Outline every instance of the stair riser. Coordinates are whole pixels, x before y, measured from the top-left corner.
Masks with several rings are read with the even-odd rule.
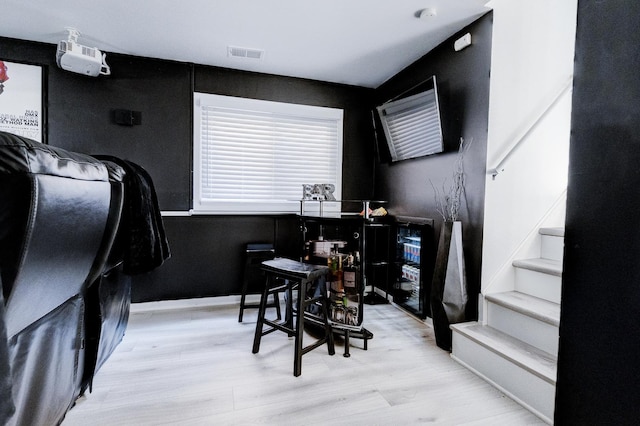
[[[554,354],[558,354],[558,327],[536,319],[505,307],[491,302],[488,303],[487,317],[488,325],[498,330],[547,352]]]
[[[553,236],[547,235],[542,235],[541,244],[541,255],[540,257],[553,260],[562,261],[563,257],[564,247],[564,237]]]
[[[555,394],[555,386],[479,344],[454,331],[452,343],[453,347],[452,357],[457,361],[505,393],[510,397],[549,423],[553,417]]]
[[[515,268],[515,290],[524,293],[550,301],[559,304],[561,299],[561,286],[562,282],[561,277],[520,268]]]

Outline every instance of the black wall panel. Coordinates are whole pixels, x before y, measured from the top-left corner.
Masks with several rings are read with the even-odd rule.
[[[490,76],[493,13],[488,13],[391,79],[376,90],[376,106],[419,85],[431,76],[436,75],[438,86],[445,141],[449,152],[420,158],[392,163],[385,162],[386,143],[383,134],[377,136],[381,154],[381,161],[376,173],[376,198],[389,200],[389,209],[393,214],[434,218],[435,222],[434,244],[437,245],[442,219],[436,209],[433,189],[430,182],[442,191],[443,183],[447,189],[451,183],[457,147],[461,136],[470,144],[464,163],[466,178],[464,199],[460,219],[463,224],[463,241],[469,290],[468,318],[477,318],[477,295],[480,290],[480,277],[482,257],[482,232],[483,228]],[[472,37],[472,45],[459,52],[454,52],[453,41],[468,31]]]
[[[371,198],[373,193],[374,141],[368,110],[374,91],[370,89],[167,61],[106,53],[113,75],[94,78],[62,71],[55,64],[55,45],[0,38],[0,58],[11,61],[36,63],[45,66],[47,74],[48,124],[48,142],[52,145],[89,154],[110,154],[136,162],[148,170],[154,180],[161,208],[165,211],[188,211],[191,207],[192,151],[192,88],[202,92],[339,108],[344,108],[343,198]],[[160,268],[147,275],[133,277],[133,301],[141,301],[235,294],[239,293],[242,264],[242,248],[246,242],[257,241],[274,242],[278,230],[277,242],[284,252],[293,255],[298,243],[299,226],[289,221],[286,225],[275,217],[245,216],[180,216],[164,218],[173,257]],[[113,109],[126,109],[142,112],[141,125],[124,126],[113,123]]]
[[[468,176],[466,210],[463,215],[468,272],[472,288],[477,288],[481,256],[482,212],[483,207],[491,27],[491,13],[472,25],[473,46],[457,54],[449,45],[439,47],[376,90],[315,81],[106,53],[113,75],[93,78],[61,71],[55,64],[55,45],[0,38],[0,59],[43,64],[47,70],[48,143],[88,154],[110,154],[134,161],[145,167],[153,177],[162,211],[187,211],[191,207],[192,151],[192,91],[339,108],[344,108],[343,199],[388,199],[391,214],[436,217],[429,178],[436,182],[451,176],[454,154],[447,154],[390,165],[376,160],[376,141],[371,122],[371,111],[376,103],[396,95],[433,74],[437,74],[446,100],[447,128],[460,129],[465,138],[474,140],[466,165]],[[148,275],[134,277],[133,300],[140,301],[234,294],[240,291],[241,249],[246,242],[269,238],[290,253],[298,246],[298,227],[290,222],[278,227],[276,217],[242,216],[180,216],[165,218],[172,257],[165,265]],[[142,112],[141,125],[121,126],[113,122],[113,109],[127,109]],[[449,130],[449,139],[456,141],[459,135]],[[471,304],[474,311],[475,297],[471,295]]]
[[[132,289],[132,301],[138,301],[178,299],[188,297],[199,297],[238,294],[242,277],[244,257],[244,245],[249,242],[274,242],[275,219],[271,217],[247,216],[195,216],[187,218],[179,217],[164,217],[167,236],[171,244],[172,257],[161,267],[146,275],[138,276]]]
[[[620,0],[598,1],[579,1],[577,26],[566,226],[555,421],[559,425],[626,425],[637,424],[640,417],[640,393],[638,385],[640,374],[640,256],[640,198],[637,190],[640,186],[640,84],[638,77],[640,34],[637,29],[640,24],[640,3]]]
[[[89,77],[60,70],[55,63],[56,46],[52,45],[0,38],[0,58],[12,61],[36,63],[45,66],[47,75],[46,87],[48,104],[47,140],[49,144],[71,150],[91,154],[109,154],[134,161],[143,166],[153,177],[161,209],[166,210],[188,210],[190,206],[191,150],[192,128],[191,121],[191,66],[187,64],[111,54],[106,55],[112,70],[112,76]],[[128,109],[142,112],[142,124],[135,126],[123,126],[113,123],[113,109]]]
[[[49,88],[49,143],[72,150],[93,153],[109,154],[132,160],[143,166],[153,176],[160,205],[162,210],[188,210],[190,206],[191,152],[192,128],[190,111],[191,107],[191,67],[186,64],[113,55],[109,55],[108,60],[112,70],[111,77],[91,78],[60,71],[57,67],[52,67]],[[125,109],[139,111],[141,116],[141,125],[125,126],[115,124],[113,114],[114,109]]]

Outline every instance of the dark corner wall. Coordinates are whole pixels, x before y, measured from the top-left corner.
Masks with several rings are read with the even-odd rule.
[[[640,198],[637,191],[640,186],[640,81],[638,77],[640,34],[637,30],[640,20],[640,3],[621,0],[597,1],[578,0],[578,9],[566,226],[555,421],[559,425],[627,425],[638,424],[640,417],[640,393],[638,383],[640,375],[640,219]]]
[[[376,92],[376,103],[380,104],[414,87],[433,75],[436,76],[440,100],[444,134],[448,152],[421,158],[391,163],[385,160],[388,153],[383,135],[377,137],[381,161],[376,170],[375,198],[389,201],[389,209],[392,214],[433,218],[436,222],[434,236],[437,240],[443,220],[436,209],[433,189],[430,182],[438,188],[451,185],[453,168],[460,136],[470,145],[463,162],[466,175],[465,198],[461,213],[463,225],[463,239],[469,294],[467,318],[477,319],[477,296],[480,290],[480,278],[482,255],[482,232],[483,226],[490,78],[493,12],[489,12],[378,88]],[[452,42],[467,32],[471,33],[472,45],[458,53],[454,51]]]
[[[274,242],[282,254],[290,254],[299,249],[297,222],[289,216],[187,216],[191,207],[192,151],[192,95],[194,91],[267,100],[344,108],[343,199],[387,199],[391,214],[432,217],[437,220],[429,178],[438,186],[451,177],[455,154],[447,153],[391,165],[381,161],[372,124],[371,112],[375,105],[400,93],[435,74],[438,80],[449,145],[455,147],[460,136],[473,141],[465,162],[467,176],[466,201],[463,212],[465,252],[470,290],[470,317],[476,317],[481,258],[492,14],[489,13],[377,89],[372,89],[117,54],[106,54],[113,75],[93,78],[61,71],[55,64],[55,45],[0,38],[0,58],[7,61],[34,63],[44,66],[46,75],[47,137],[48,144],[83,153],[113,155],[138,163],[148,171],[154,180],[161,210],[172,213],[163,218],[173,256],[163,266],[148,274],[133,277],[133,302],[239,294],[243,268],[243,247],[248,242]],[[142,124],[130,127],[115,124],[111,115],[116,108],[142,112]],[[453,52],[453,40],[468,31],[472,33],[473,45],[460,52]],[[437,221],[437,232],[442,221]]]
[[[201,66],[190,64],[107,53],[107,59],[113,75],[94,78],[62,71],[55,64],[56,45],[0,38],[0,58],[7,61],[23,62],[44,65],[46,75],[45,88],[47,104],[47,140],[49,144],[82,153],[115,155],[138,163],[148,171],[154,180],[161,210],[185,214],[191,207],[192,149],[192,95],[194,91],[321,106],[343,108],[345,120],[343,174],[343,194],[345,198],[371,198],[373,193],[374,142],[368,109],[372,102],[373,90],[363,88]],[[289,221],[267,216],[165,216],[164,221],[173,256],[162,267],[148,274],[133,277],[133,302],[237,294],[240,290],[244,243],[249,242],[274,242],[276,238],[285,251],[295,250],[295,242],[286,235],[297,234],[297,227]],[[113,124],[112,113],[113,109],[128,109],[142,112],[142,125],[130,127]]]

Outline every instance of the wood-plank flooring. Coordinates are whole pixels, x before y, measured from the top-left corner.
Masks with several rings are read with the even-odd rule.
[[[93,392],[80,398],[67,415],[62,426],[87,425],[326,425],[404,425],[429,423],[443,425],[536,425],[544,423],[481,379],[452,360],[449,353],[436,347],[432,328],[392,305],[365,305],[365,327],[375,334],[366,351],[362,350],[362,340],[351,339],[350,358],[343,357],[343,339],[336,340],[336,355],[329,356],[324,345],[303,356],[302,376],[293,377],[293,340],[278,332],[263,337],[260,352],[256,355],[251,352],[257,310],[245,310],[244,323],[237,323],[238,304],[220,304],[219,298],[179,301],[134,304],[124,340],[95,377]]]

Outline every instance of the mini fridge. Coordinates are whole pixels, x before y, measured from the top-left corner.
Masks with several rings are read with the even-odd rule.
[[[395,224],[395,259],[394,264],[395,275],[392,287],[393,302],[419,318],[424,319],[431,316],[429,300],[436,254],[436,245],[434,239],[433,220],[427,218],[397,216]]]

